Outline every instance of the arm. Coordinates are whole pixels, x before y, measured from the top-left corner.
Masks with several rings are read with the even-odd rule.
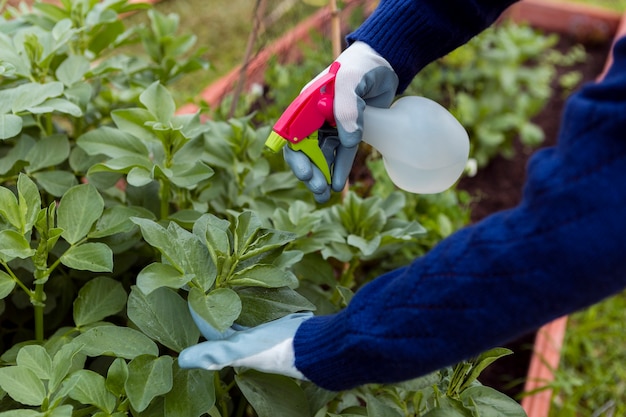
[[[308,378],[325,388],[336,390],[349,388],[367,382],[393,382],[419,376],[459,361],[506,342],[551,320],[589,305],[617,292],[626,286],[626,225],[622,211],[626,204],[626,116],[626,41],[625,37],[616,45],[614,65],[602,83],[589,85],[570,98],[566,107],[558,145],[536,153],[529,163],[527,181],[522,202],[514,209],[498,213],[447,238],[426,255],[409,266],[376,279],[357,293],[347,308],[336,315],[312,318],[300,326],[294,339],[296,367]]]
[[[382,0],[371,16],[354,32],[348,36],[348,42],[362,41],[369,45],[391,64],[400,80],[398,92],[403,91],[415,76],[423,67],[460,46],[492,24],[508,6],[516,2],[516,0],[437,0],[427,1],[405,0]]]

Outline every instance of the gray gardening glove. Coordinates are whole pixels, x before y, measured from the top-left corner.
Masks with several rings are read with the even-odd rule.
[[[313,193],[316,201],[322,203],[328,201],[331,189],[338,192],[344,188],[355,158],[362,137],[363,121],[363,112],[366,105],[385,108],[390,106],[396,94],[398,83],[398,78],[390,64],[366,43],[357,41],[346,49],[336,60],[341,64],[335,79],[334,104],[334,114],[339,135],[339,139],[326,141],[322,149],[331,168],[332,180],[329,187],[323,174],[309,159],[304,153],[284,147],[284,158],[298,179],[304,182]],[[327,67],[318,77],[328,72]]]

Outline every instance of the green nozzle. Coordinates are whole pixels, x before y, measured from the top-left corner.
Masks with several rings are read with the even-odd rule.
[[[287,143],[285,139],[277,133],[274,131],[272,131],[269,136],[266,140],[265,145],[266,146],[274,152],[279,152],[282,147]]]

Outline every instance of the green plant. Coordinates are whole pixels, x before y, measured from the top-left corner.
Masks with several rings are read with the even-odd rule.
[[[0,19],[0,311],[2,353],[0,357],[0,416],[97,416],[276,416],[276,409],[289,416],[344,415],[367,412],[373,415],[436,415],[452,407],[467,415],[505,401],[511,416],[524,415],[512,400],[474,385],[485,358],[435,374],[412,384],[385,387],[369,386],[353,392],[331,393],[294,379],[239,369],[214,372],[178,368],[177,353],[200,340],[189,306],[219,330],[233,325],[254,326],[296,311],[315,310],[320,314],[342,308],[361,284],[407,260],[400,249],[419,244],[425,229],[402,212],[407,196],[396,191],[382,197],[366,197],[351,193],[343,200],[338,197],[324,207],[316,207],[309,192],[291,175],[281,158],[263,150],[268,127],[253,127],[250,118],[203,122],[197,114],[178,114],[172,94],[165,85],[184,73],[205,67],[192,49],[193,37],[177,35],[178,18],[150,12],[151,26],[127,29],[118,14],[147,7],[120,1],[63,0],[59,5],[36,2],[32,11],[12,9]],[[146,56],[126,55],[121,48],[130,42],[141,42],[147,50]],[[186,51],[189,60],[173,58]]]
[[[555,417],[580,416],[584,415],[595,416],[615,416],[624,414],[626,393],[625,377],[623,368],[606,366],[607,360],[611,363],[621,363],[624,359],[624,310],[626,302],[626,295],[622,292],[586,309],[569,316],[567,329],[561,353],[561,360],[558,368],[554,370],[555,379],[549,386],[554,392],[549,416]]]

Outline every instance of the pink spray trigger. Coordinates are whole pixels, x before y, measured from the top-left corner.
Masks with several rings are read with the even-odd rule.
[[[340,65],[338,62],[333,62],[328,72],[314,82],[301,93],[288,107],[275,124],[273,130],[284,139],[294,144],[299,142],[306,138],[316,131],[326,122],[335,125],[333,110],[334,90],[335,77]]]

